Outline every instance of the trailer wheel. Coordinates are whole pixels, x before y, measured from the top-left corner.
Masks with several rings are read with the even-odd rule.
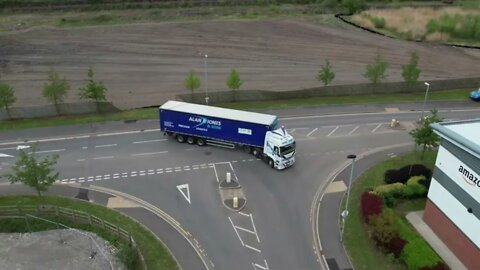
[[[187,143],[190,144],[194,144],[195,142],[195,138],[193,137],[187,137]]]
[[[246,145],[243,146],[243,151],[248,154],[250,154],[252,150],[252,148],[250,146]]]
[[[176,136],[176,140],[180,143],[186,142],[185,141],[185,137],[183,135],[177,134]]]
[[[204,139],[200,138],[198,138],[197,141],[197,145],[202,146],[204,146],[206,144]]]
[[[272,168],[274,168],[274,162],[270,157],[268,160],[268,165]]]

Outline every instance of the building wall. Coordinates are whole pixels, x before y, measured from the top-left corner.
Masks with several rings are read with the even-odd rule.
[[[443,141],[438,153],[433,176],[428,195],[428,200],[424,215],[424,220],[432,229],[469,269],[480,269],[480,235],[479,231],[480,227],[480,182],[479,169],[480,165],[478,159],[454,145],[447,142]]]
[[[426,223],[435,233],[449,248],[468,269],[475,270],[480,269],[480,251],[461,231],[444,213],[433,203],[428,199],[427,202],[423,218]]]

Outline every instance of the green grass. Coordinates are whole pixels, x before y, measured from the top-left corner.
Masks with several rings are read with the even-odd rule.
[[[213,105],[222,107],[247,110],[298,108],[337,104],[341,105],[346,104],[358,104],[379,103],[400,102],[423,101],[424,93],[416,93],[406,94],[391,94],[356,96],[330,97],[323,97],[281,100],[277,100],[250,102],[222,103]],[[0,121],[0,131],[15,130],[31,128],[93,123],[113,121],[126,121],[131,120],[154,119],[158,119],[158,108],[143,108],[113,113],[63,116],[45,118],[7,121]],[[468,100],[468,94],[471,89],[457,89],[459,90],[437,91],[429,93],[428,100]]]
[[[320,97],[296,99],[263,101],[254,102],[250,101],[246,102],[226,103],[216,104],[218,106],[236,109],[282,109],[287,108],[310,107],[323,105],[346,104],[357,104],[380,103],[413,102],[411,101],[423,101],[424,97],[424,93],[401,93],[399,94],[383,94],[373,95],[351,96],[327,97]],[[472,89],[455,89],[457,90],[438,91],[430,92],[428,96],[428,100],[468,100],[469,93]]]
[[[141,109],[137,109],[112,113],[99,114],[77,115],[61,116],[45,118],[4,121],[0,121],[0,131],[13,130],[42,127],[46,127],[66,125],[84,124],[114,121],[143,120],[141,119],[153,119],[158,118],[158,108],[143,108]]]
[[[350,200],[349,215],[346,222],[345,233],[345,245],[352,262],[356,269],[363,269],[367,270],[374,269],[394,270],[401,269],[407,269],[404,265],[381,252],[370,239],[366,230],[366,227],[361,218],[359,203],[362,192],[383,184],[384,172],[389,169],[396,169],[409,164],[418,163],[423,164],[429,168],[433,168],[436,156],[436,151],[434,152],[426,152],[424,159],[420,158],[421,152],[413,152],[404,156],[388,159],[377,164],[369,169],[356,181],[352,185]],[[420,200],[415,200],[409,203],[402,204],[396,209],[399,213],[413,210],[419,210],[423,202]]]
[[[5,197],[0,197],[0,206],[11,205],[24,205],[47,204],[60,206],[86,212],[101,218],[111,223],[118,225],[130,233],[136,242],[144,257],[148,269],[179,269],[175,261],[168,251],[153,234],[137,222],[118,212],[96,204],[60,197],[56,197],[44,196],[40,197],[36,196],[7,196]],[[89,229],[89,226],[82,226],[82,229]],[[37,225],[42,229],[43,225]]]

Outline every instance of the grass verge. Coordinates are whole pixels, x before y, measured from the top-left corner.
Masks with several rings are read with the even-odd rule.
[[[395,102],[406,102],[423,101],[424,93],[404,93],[402,94],[388,94],[357,96],[323,97],[267,101],[226,103],[214,104],[217,106],[235,109],[247,110],[272,109],[298,108],[337,104],[339,105],[350,104],[384,103]],[[0,121],[0,131],[15,130],[31,128],[93,123],[113,121],[121,121],[151,119],[158,119],[158,108],[143,108],[113,113],[63,116],[35,119],[31,119],[4,121]],[[472,89],[455,89],[457,90],[437,91],[429,93],[428,100],[468,100],[469,93]]]
[[[41,196],[43,197],[33,196],[7,196],[5,197],[0,197],[0,206],[13,205],[26,205],[47,204],[60,206],[86,212],[101,218],[107,221],[118,225],[130,233],[136,242],[145,260],[148,269],[179,269],[175,261],[168,251],[157,239],[151,232],[135,221],[120,213],[95,204],[61,197]],[[101,232],[98,234],[115,244],[115,239]],[[81,229],[91,230],[98,233],[98,230],[91,226],[81,226]],[[38,224],[39,230],[45,227]]]
[[[388,159],[377,164],[369,169],[357,180],[352,185],[350,197],[351,206],[349,210],[349,215],[346,222],[345,233],[345,246],[355,268],[358,269],[382,269],[389,270],[406,269],[406,266],[391,256],[386,255],[378,249],[367,233],[365,224],[363,223],[360,211],[360,197],[363,192],[369,189],[383,184],[384,172],[389,169],[397,169],[409,164],[422,164],[429,168],[433,168],[437,152],[426,152],[423,161],[420,152],[415,152],[399,157]],[[395,210],[398,213],[403,214],[408,212],[421,210],[425,200],[412,200],[412,201],[399,204]],[[416,234],[414,230],[410,225],[410,229]]]

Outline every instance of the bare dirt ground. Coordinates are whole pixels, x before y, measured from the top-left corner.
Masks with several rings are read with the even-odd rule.
[[[125,269],[124,266],[117,261],[106,241],[92,233],[72,230],[52,230],[32,233],[0,233],[0,261],[1,269],[22,269],[41,270],[46,269],[96,270],[119,269]]]
[[[226,91],[225,81],[230,69],[237,68],[244,83],[240,89],[284,91],[321,86],[315,77],[324,60],[329,59],[336,74],[333,84],[367,83],[363,75],[366,66],[379,51],[389,64],[389,76],[386,81],[401,81],[401,65],[407,63],[411,52],[416,51],[420,57],[421,80],[429,80],[480,76],[479,54],[466,49],[397,40],[376,35],[351,27],[338,28],[321,25],[302,19],[266,19],[260,20],[201,21],[90,27],[64,29],[54,28],[36,28],[25,31],[0,34],[0,78],[12,84],[16,90],[17,98],[16,106],[21,106],[46,103],[41,96],[41,89],[46,80],[48,69],[54,68],[71,83],[71,89],[67,101],[78,100],[78,89],[84,82],[88,65],[94,66],[96,78],[102,80],[108,88],[108,99],[121,108],[128,108],[161,104],[179,93],[187,93],[183,86],[183,81],[189,69],[193,69],[203,78],[200,91],[204,91],[204,54],[208,54],[208,91]]]

